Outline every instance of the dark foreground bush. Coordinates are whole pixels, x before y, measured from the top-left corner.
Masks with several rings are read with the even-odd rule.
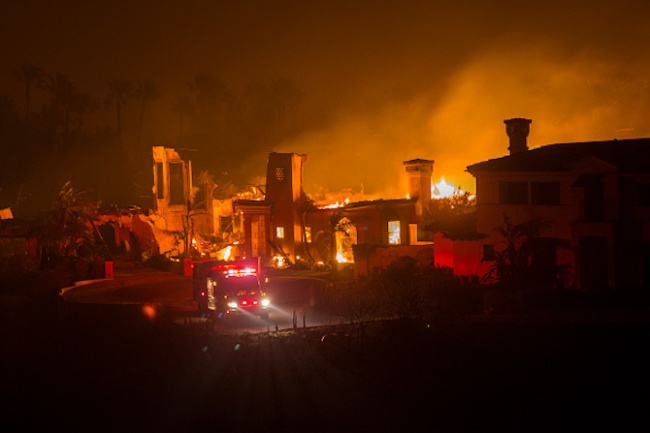
[[[43,271],[35,269],[28,261],[21,257],[11,257],[0,260],[0,294],[23,296],[35,301],[50,301],[56,299],[61,289],[74,283],[74,270],[66,262]]]
[[[144,262],[144,266],[165,271],[171,271],[174,262],[168,257],[162,254],[154,254],[148,259]]]
[[[482,297],[479,287],[464,283],[444,268],[421,268],[411,257],[402,257],[389,266],[386,270],[369,276],[352,280],[335,282],[324,288],[317,295],[317,303],[323,310],[331,315],[345,318],[351,323],[384,318],[427,320],[480,313],[482,309]]]

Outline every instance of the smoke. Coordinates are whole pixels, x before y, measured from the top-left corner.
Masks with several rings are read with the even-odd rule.
[[[352,114],[348,111],[337,118],[330,127],[311,132],[281,145],[278,151],[304,153],[310,157],[304,169],[304,189],[309,194],[322,195],[322,191],[335,191],[347,189],[354,193],[362,192],[367,199],[376,198],[404,198],[406,193],[403,162],[414,158],[433,159],[433,143],[427,135],[426,127],[427,103],[426,98],[416,98],[408,101],[390,102],[378,108]]]
[[[513,35],[507,35],[481,50],[446,77],[408,96],[380,95],[375,100],[385,102],[374,107],[358,105],[338,112],[330,126],[304,135],[283,144],[278,151],[291,151],[308,154],[310,159],[305,168],[305,190],[310,193],[326,190],[333,191],[349,188],[376,197],[389,198],[404,197],[406,190],[403,161],[418,158],[434,160],[434,183],[442,176],[449,182],[471,192],[475,191],[474,178],[464,171],[469,164],[507,155],[508,141],[503,120],[513,117],[533,118],[528,144],[530,148],[555,143],[633,138],[650,136],[650,121],[646,115],[650,106],[650,79],[639,71],[650,71],[650,62],[647,55],[624,59],[592,47],[567,52],[550,40],[521,44],[512,43]]]
[[[530,148],[550,143],[650,136],[649,122],[650,32],[647,0],[598,1],[590,0],[529,2],[441,0],[433,2],[355,2],[334,0],[303,2],[211,2],[204,0],[177,2],[133,2],[126,14],[95,0],[80,7],[69,0],[57,2],[13,2],[0,17],[0,51],[6,54],[0,70],[0,86],[21,102],[23,93],[12,72],[28,61],[53,72],[64,71],[84,90],[104,96],[108,77],[151,78],[159,83],[163,96],[148,108],[143,142],[183,147],[178,118],[169,110],[175,96],[188,93],[187,82],[196,72],[211,71],[233,85],[265,81],[272,76],[285,76],[295,81],[306,96],[300,113],[310,131],[280,143],[258,140],[251,144],[256,154],[246,152],[245,176],[262,176],[268,151],[305,153],[310,156],[304,170],[305,191],[314,195],[347,189],[360,196],[394,198],[406,195],[403,162],[415,158],[434,159],[434,182],[444,176],[447,181],[474,193],[474,179],[464,171],[467,165],[506,154],[508,145],[503,120],[512,117],[532,117]],[[135,128],[126,115],[138,108],[134,102],[125,108],[125,131]],[[103,113],[113,125],[113,111]]]

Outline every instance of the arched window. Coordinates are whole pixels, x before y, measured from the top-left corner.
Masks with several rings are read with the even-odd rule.
[[[336,257],[337,262],[342,263],[354,263],[353,245],[357,244],[357,229],[348,218],[342,218],[335,227]]]

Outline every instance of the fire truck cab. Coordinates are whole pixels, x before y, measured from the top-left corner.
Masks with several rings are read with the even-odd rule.
[[[193,279],[194,298],[197,302],[199,314],[215,313],[218,317],[224,317],[233,314],[247,313],[261,317],[268,318],[270,303],[265,291],[266,280],[260,277],[260,272],[259,260],[241,259],[233,261],[211,261],[198,264],[194,266]]]

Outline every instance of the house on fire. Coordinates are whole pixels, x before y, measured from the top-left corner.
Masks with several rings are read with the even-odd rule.
[[[433,170],[433,161],[420,159],[404,162],[409,186],[409,198],[365,201],[336,205],[320,205],[312,201],[303,190],[303,169],[308,157],[302,154],[273,152],[269,155],[267,165],[266,192],[264,200],[233,200],[233,212],[241,217],[240,226],[244,234],[243,243],[245,256],[258,256],[268,263],[273,260],[296,263],[304,260],[315,263],[354,263],[356,274],[361,275],[386,266],[400,256],[409,255],[424,263],[433,265],[433,251],[431,242],[418,241],[418,226],[427,203],[431,198],[431,178]]]
[[[519,118],[505,120],[510,155],[473,164],[466,168],[476,179],[476,210],[452,227],[439,227],[434,237],[436,252],[435,265],[452,267],[456,275],[483,277],[491,265],[492,252],[504,241],[495,229],[504,224],[504,215],[508,216],[514,224],[537,219],[546,221],[551,225],[535,240],[532,266],[537,275],[550,284],[558,279],[556,272],[559,266],[570,270],[563,281],[564,285],[585,290],[607,288],[650,289],[650,138],[555,144],[529,149],[527,143],[531,120]]]
[[[224,200],[213,199],[212,195],[215,185],[208,182],[191,183],[191,164],[186,162],[172,149],[157,147],[154,151],[154,174],[155,214],[160,220],[156,224],[168,232],[185,233],[186,248],[193,246],[200,247],[204,240],[217,237],[228,242],[234,252],[231,256],[260,258],[262,263],[269,266],[305,261],[324,264],[353,263],[357,274],[366,274],[377,268],[385,267],[399,256],[408,255],[427,265],[433,265],[433,249],[431,243],[417,240],[423,236],[419,224],[431,198],[431,179],[434,161],[418,159],[404,162],[406,177],[409,185],[408,198],[365,201],[335,206],[317,204],[306,195],[303,189],[303,170],[308,155],[293,153],[270,153],[268,158],[265,191]]]

